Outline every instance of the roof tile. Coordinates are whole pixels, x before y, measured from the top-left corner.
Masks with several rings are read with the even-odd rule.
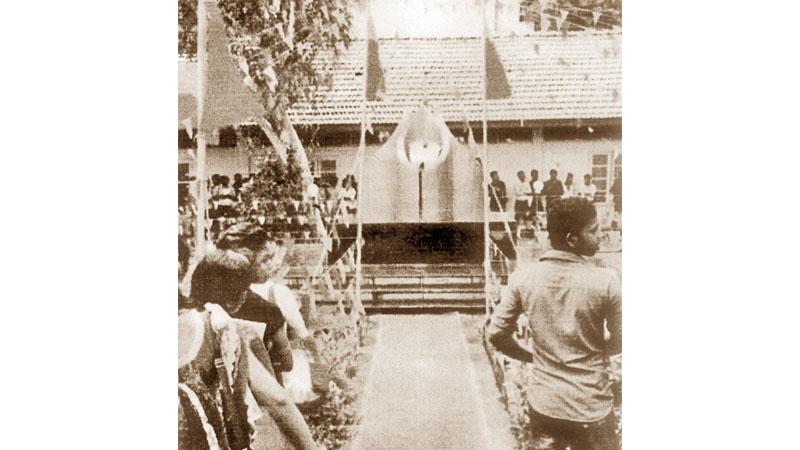
[[[488,121],[611,118],[621,118],[621,78],[620,31],[590,31],[569,33],[541,33],[525,36],[495,37],[494,42],[505,68],[512,92],[512,98],[488,101]],[[467,119],[475,121],[482,119],[481,38],[380,39],[380,57],[385,74],[386,100],[369,103],[372,123],[398,123],[406,110],[426,99],[450,123]],[[319,89],[315,94],[315,105],[304,103],[295,105],[290,111],[291,120],[296,124],[343,125],[360,123],[363,88],[365,41],[352,41],[350,48],[332,67],[332,89]],[[330,55],[321,55],[315,63],[321,68],[331,63]]]

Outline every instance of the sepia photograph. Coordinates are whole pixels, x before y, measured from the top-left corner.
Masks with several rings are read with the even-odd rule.
[[[797,253],[797,106],[800,101],[796,30],[800,6],[790,2],[624,3],[620,0],[188,0],[129,2],[40,0],[4,4],[3,45],[6,64],[0,86],[4,128],[3,296],[3,449],[346,450],[682,450],[795,448],[798,411]],[[626,171],[624,238],[622,168]]]
[[[178,0],[178,445],[180,449],[621,449],[622,428],[622,5],[620,0]]]

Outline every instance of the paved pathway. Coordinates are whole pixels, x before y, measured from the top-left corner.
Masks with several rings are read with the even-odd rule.
[[[499,402],[486,358],[471,358],[458,314],[441,315],[381,315],[381,323],[363,404],[361,428],[353,444],[353,449],[498,449],[513,448],[506,414]]]

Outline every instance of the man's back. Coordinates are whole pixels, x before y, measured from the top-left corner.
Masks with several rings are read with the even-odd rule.
[[[549,417],[579,422],[589,422],[603,419],[610,411],[614,402],[607,370],[607,356],[620,352],[621,330],[621,301],[618,278],[614,270],[598,266],[592,260],[563,251],[549,251],[537,263],[521,268],[509,277],[510,302],[501,302],[493,320],[493,325],[501,328],[507,326],[505,318],[509,318],[517,311],[525,313],[529,319],[533,340],[532,384],[528,386],[528,397],[534,410]],[[613,341],[606,343],[604,339],[604,325],[607,318]]]

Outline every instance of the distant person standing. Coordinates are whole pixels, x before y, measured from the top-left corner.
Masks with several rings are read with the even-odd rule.
[[[613,197],[614,208],[615,212],[621,214],[622,198],[621,173],[615,180],[610,189],[610,193]]]
[[[584,184],[577,189],[578,196],[585,198],[593,202],[594,200],[597,189],[592,180],[592,176],[589,174],[584,174]]]
[[[572,173],[568,173],[564,182],[564,191],[563,198],[567,198],[575,196],[574,177]]]
[[[233,189],[234,189],[237,196],[239,195],[242,188],[244,184],[244,181],[242,176],[239,172],[234,174]]]
[[[307,187],[305,193],[305,200],[311,207],[315,208],[320,209],[320,191],[319,186],[320,182],[320,178],[316,177]]]
[[[548,172],[550,177],[545,183],[541,194],[545,197],[548,204],[554,200],[554,199],[559,198],[564,195],[564,188],[562,182],[557,178],[558,174],[556,169],[552,169]]]
[[[555,199],[548,207],[547,226],[552,249],[546,252],[537,263],[521,267],[509,276],[508,284],[486,330],[487,339],[502,353],[526,363],[530,382],[524,386],[530,405],[531,430],[536,436],[555,440],[554,448],[578,450],[618,450],[620,446],[616,431],[616,419],[613,412],[614,388],[610,375],[610,357],[621,354],[621,293],[619,277],[613,269],[599,266],[593,258],[599,247],[600,231],[595,206],[585,198]],[[533,342],[532,349],[525,348],[513,337],[519,316],[524,313],[527,318]],[[607,328],[610,338],[604,337]]]
[[[612,224],[612,228],[621,230],[621,213],[622,199],[621,174],[617,177],[616,177],[610,189],[610,193],[612,196],[614,208],[614,218]]]
[[[529,202],[532,196],[531,186],[526,180],[525,172],[521,170],[517,172],[518,181],[514,186],[514,198],[515,220],[517,224],[517,238],[520,238],[521,229],[529,227],[531,216],[531,209],[529,205]]]
[[[543,182],[539,179],[538,170],[533,169],[530,171],[531,179],[529,183],[531,187],[532,195],[532,200],[531,204],[534,213],[543,210],[540,196],[542,192],[543,188]]]
[[[233,217],[235,214],[235,206],[238,202],[238,198],[233,187],[229,185],[230,181],[228,176],[222,176],[218,179],[220,184],[215,195],[213,197],[219,217]]]
[[[491,181],[488,186],[489,190],[490,211],[495,212],[505,211],[505,207],[507,202],[507,193],[505,183],[500,179],[497,170],[490,172]]]
[[[351,183],[351,178],[349,175],[342,179],[341,188],[338,194],[338,198],[342,214],[342,218],[347,227],[354,220],[357,212],[357,199],[356,201],[357,193],[356,188]]]

